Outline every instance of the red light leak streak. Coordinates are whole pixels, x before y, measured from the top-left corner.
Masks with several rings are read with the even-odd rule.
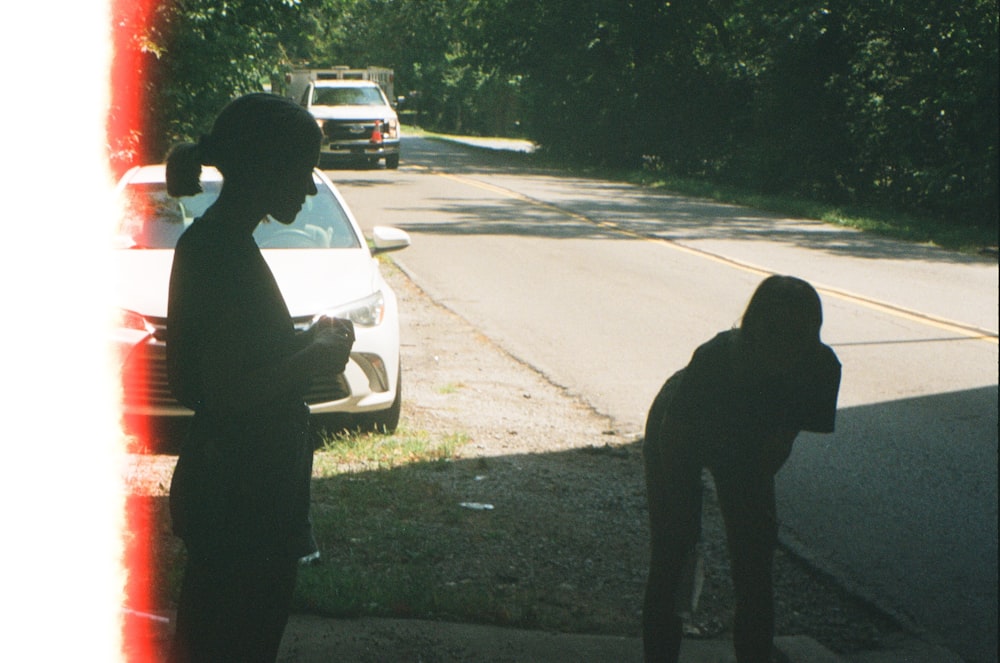
[[[146,46],[154,10],[162,0],[111,0],[111,9],[113,52],[110,75],[111,101],[106,125],[109,165],[114,175],[119,175],[141,159],[144,117],[145,64],[153,57]],[[156,531],[156,510],[166,498],[129,495],[126,500],[125,529],[122,533],[124,553],[123,565],[126,575],[122,627],[122,647],[124,660],[130,663],[155,663],[165,657],[162,648],[164,623],[153,616],[161,606],[155,606],[152,589],[155,570],[153,545],[160,533]],[[148,439],[149,430],[136,431],[141,444]]]
[[[111,101],[107,124],[107,140],[112,171],[118,175],[135,163],[140,153],[140,145],[143,134],[143,114],[146,62],[154,57],[147,47],[153,9],[165,0],[112,0],[111,5],[113,56],[110,75],[111,83]]]
[[[156,663],[166,660],[166,646],[169,642],[168,631],[171,625],[158,615],[162,614],[162,606],[155,606],[151,590],[157,570],[157,557],[154,553],[154,541],[163,536],[157,529],[157,524],[163,516],[158,511],[166,508],[166,497],[131,495],[126,499],[126,530],[124,534],[124,543],[127,575],[125,606],[123,624],[123,646],[124,660],[130,663]]]

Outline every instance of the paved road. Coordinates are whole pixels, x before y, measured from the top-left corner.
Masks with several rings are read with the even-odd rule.
[[[640,432],[649,402],[665,376],[685,364],[694,348],[712,334],[736,323],[754,286],[768,273],[794,273],[819,286],[825,305],[824,340],[834,346],[845,367],[837,433],[829,436],[803,435],[778,482],[784,541],[888,610],[941,638],[941,642],[972,662],[997,660],[997,361],[998,276],[997,263],[873,237],[840,228],[634,188],[618,183],[527,168],[513,155],[491,154],[413,137],[405,142],[401,170],[331,171],[363,225],[398,225],[413,234],[413,247],[394,257],[429,294],[467,319],[513,354],[616,420],[622,430]]]

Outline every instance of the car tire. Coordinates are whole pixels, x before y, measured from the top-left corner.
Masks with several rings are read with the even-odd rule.
[[[398,169],[399,166],[400,156],[399,154],[391,154],[385,157],[385,164],[388,169]]]

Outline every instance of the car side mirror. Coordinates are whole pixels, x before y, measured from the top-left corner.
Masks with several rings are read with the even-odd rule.
[[[372,251],[373,255],[383,253],[400,250],[410,246],[411,241],[409,234],[402,230],[397,228],[385,226],[374,226],[372,235],[373,243]]]

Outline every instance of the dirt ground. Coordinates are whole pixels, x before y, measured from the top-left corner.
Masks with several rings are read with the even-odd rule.
[[[406,427],[445,434],[464,433],[470,441],[458,452],[463,459],[477,459],[486,470],[472,478],[452,473],[440,479],[464,501],[494,505],[484,516],[516,519],[520,526],[512,540],[456,551],[446,572],[456,577],[486,575],[521,592],[535,592],[537,617],[546,624],[561,624],[586,637],[569,639],[554,632],[537,632],[526,642],[521,630],[438,623],[431,630],[423,622],[363,619],[335,622],[308,615],[294,615],[282,647],[281,661],[304,663],[322,660],[379,661],[482,661],[637,660],[641,599],[648,560],[646,515],[639,431],[622,431],[609,419],[505,352],[456,315],[433,302],[400,271],[387,265],[387,277],[399,296],[402,313],[403,417]],[[894,624],[782,550],[776,560],[778,636],[805,636],[840,654],[877,649],[900,635]],[[706,578],[699,608],[685,628],[695,647],[710,648],[728,639],[732,597],[721,521],[709,487],[703,529]],[[134,455],[125,474],[136,500],[164,499],[175,458],[167,455]],[[157,660],[170,631],[169,622],[132,616],[142,642],[151,643],[154,651],[132,660]],[[171,605],[141,606],[142,610],[169,620]],[[573,653],[580,646],[596,648],[577,657],[557,658],[553,652]],[[315,658],[316,650],[330,658]]]

